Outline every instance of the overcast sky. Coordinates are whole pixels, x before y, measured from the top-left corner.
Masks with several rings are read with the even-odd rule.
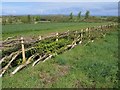
[[[79,11],[81,11],[83,16],[85,14],[86,10],[89,10],[91,14],[91,15],[100,16],[117,16],[118,14],[118,3],[116,2],[2,2],[2,15],[19,15],[36,14],[42,15],[55,14],[60,14],[69,15],[71,11],[75,15],[77,15]]]

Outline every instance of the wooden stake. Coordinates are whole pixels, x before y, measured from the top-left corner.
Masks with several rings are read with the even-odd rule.
[[[21,41],[22,51],[23,63],[27,62],[26,61],[25,54],[24,44],[23,37],[21,37]]]
[[[90,36],[91,32],[90,34],[90,28],[88,28],[88,37],[90,41],[91,35]]]
[[[77,33],[79,32],[75,31],[75,37],[77,37]]]
[[[39,40],[43,39],[41,38],[43,37],[39,36]]]
[[[57,39],[56,37],[56,41],[58,41],[58,33],[56,33]]]
[[[86,28],[86,32],[88,32],[88,28]]]
[[[80,34],[81,38],[81,39],[79,43],[80,45],[82,43],[83,35],[83,28],[81,31],[81,36]]]

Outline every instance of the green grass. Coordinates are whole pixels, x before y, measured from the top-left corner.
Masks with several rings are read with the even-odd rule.
[[[118,69],[117,65],[118,57],[118,40],[117,35],[118,37],[118,32],[116,31],[112,32],[112,30],[105,38],[97,39],[96,41],[85,46],[80,45],[75,47],[75,48],[66,52],[51,59],[46,61],[47,62],[42,62],[33,67],[30,65],[24,69],[14,75],[15,76],[10,77],[9,74],[5,74],[5,76],[1,79],[3,80],[2,87],[5,88],[11,87],[24,88],[42,88],[46,87],[53,88],[73,88],[77,87],[81,88],[84,87],[95,88],[93,87],[100,88],[112,88],[117,86],[117,79],[116,74]]]
[[[3,25],[2,28],[2,38],[4,39],[8,37],[15,36],[28,36],[26,37],[30,36],[31,38],[31,36],[42,35],[48,35],[48,33],[57,32],[63,32],[67,30],[80,30],[78,29],[89,27],[101,25],[107,24],[109,23],[85,23],[81,22],[83,23],[47,23],[31,24],[19,24],[7,25]]]

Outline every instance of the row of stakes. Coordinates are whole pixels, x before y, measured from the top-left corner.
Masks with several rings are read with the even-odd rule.
[[[20,40],[21,40],[22,53],[22,57],[23,59],[22,63],[25,63],[26,61],[25,53],[24,42],[24,38],[22,36]],[[57,39],[56,37],[56,41],[58,41],[58,33],[56,33]],[[39,40],[42,40],[42,36],[39,36]]]
[[[22,56],[23,60],[22,63],[25,63],[26,61],[25,52],[24,43],[24,39],[25,38],[21,37],[21,42],[22,52]],[[116,24],[112,24],[110,25],[106,26],[108,25],[98,26],[97,29],[103,29],[103,27],[107,27],[108,28],[112,26],[113,25],[115,26]],[[89,35],[88,37],[90,37],[90,32],[89,32],[87,31],[91,31],[90,30],[90,28],[86,28],[85,30],[86,32],[88,32]],[[56,41],[58,41],[58,35],[60,34],[56,33]],[[80,43],[82,43],[83,34],[81,33],[81,39]],[[42,40],[42,36],[39,36],[39,40]],[[84,30],[82,29],[81,30],[82,33]],[[69,30],[67,31],[68,33],[69,36]],[[74,32],[77,33],[77,32],[78,31]],[[93,43],[93,40],[92,41]]]

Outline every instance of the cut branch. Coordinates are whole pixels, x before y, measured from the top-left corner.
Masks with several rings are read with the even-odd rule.
[[[39,54],[35,54],[31,56],[31,58],[30,56],[26,62],[16,68],[16,69],[10,74],[13,75],[26,66],[31,63],[32,59],[35,57],[37,57],[35,56]]]
[[[49,55],[43,62],[44,62],[49,59],[52,58],[53,55]]]
[[[5,67],[0,70],[0,77],[3,75],[11,64],[16,58],[19,54],[21,52],[19,52],[14,56],[13,55],[12,59]]]
[[[33,66],[34,66],[41,60],[43,59],[47,56],[46,53],[43,57],[39,56],[41,57],[35,61],[32,65]]]
[[[11,59],[13,56],[13,55],[17,54],[17,52],[14,52],[12,53],[8,56],[3,57],[0,61],[0,64],[3,64],[1,63],[7,59]]]

